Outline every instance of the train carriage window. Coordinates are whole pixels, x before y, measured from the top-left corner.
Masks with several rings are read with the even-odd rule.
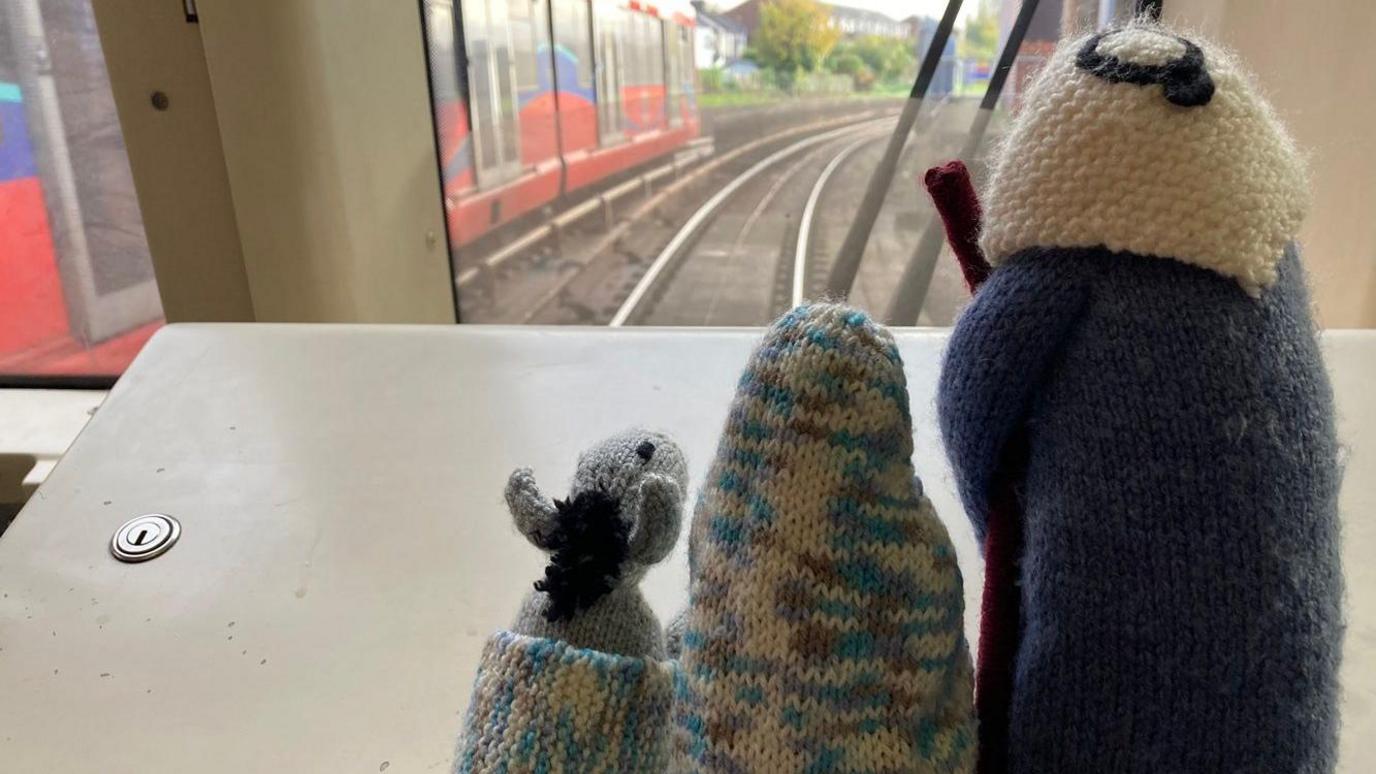
[[[677,25],[669,21],[662,21],[660,31],[663,42],[663,58],[666,74],[664,82],[666,96],[664,109],[669,125],[676,127],[682,122],[679,104],[679,97],[681,90],[681,80],[679,72],[681,61],[678,48],[680,40],[676,29]]]
[[[641,130],[648,128],[643,126],[646,116],[646,92],[645,85],[651,82],[650,74],[646,25],[649,18],[640,13],[631,13],[629,19],[631,25],[630,38],[633,42],[635,54],[630,82],[635,87],[629,94],[633,100],[635,119]]]
[[[597,44],[596,70],[599,135],[603,146],[619,142],[623,135],[622,91],[626,72],[626,58],[623,54],[623,42],[628,26],[625,22],[625,12],[613,6],[598,6],[593,22]]]
[[[691,95],[695,90],[694,85],[698,69],[694,62],[694,42],[691,30],[682,26],[678,30],[678,51],[682,56],[682,70],[684,87]]]
[[[679,26],[677,30],[680,39],[681,73],[681,84],[689,96],[688,102],[690,106],[695,105],[695,83],[696,69],[694,59],[695,53],[693,40],[690,30],[685,26]]]
[[[529,82],[529,88],[539,91],[544,83],[544,88],[553,88],[551,27],[549,15],[550,11],[548,0],[530,0],[533,60],[535,64],[532,74],[533,78]],[[518,74],[518,83],[525,87]]]
[[[633,12],[619,12],[618,16],[622,30],[622,37],[625,42],[624,53],[624,60],[625,76],[623,86],[632,88],[641,82],[641,65],[640,42],[638,36],[638,21],[637,14]],[[623,98],[633,99],[634,91],[630,89],[623,94]]]
[[[538,85],[535,54],[533,48],[533,36],[530,0],[510,0],[508,8],[508,29],[511,39],[516,75],[516,84],[518,93]]]
[[[595,58],[593,52],[591,12],[588,3],[582,0],[572,3],[574,25],[570,39],[577,45],[578,59],[577,77],[580,87],[589,90],[594,88],[594,74]]]
[[[660,70],[660,43],[659,24],[657,19],[646,15],[639,15],[640,29],[640,39],[642,47],[642,85],[648,85],[662,82],[662,74]]]
[[[663,84],[665,79],[664,71],[662,21],[656,18],[642,15],[643,37],[646,48],[645,54],[646,72],[645,84]]]
[[[554,0],[553,6],[556,56],[556,72],[561,90],[576,88],[585,93],[594,89],[593,61],[590,19],[587,0]],[[563,71],[570,56],[572,60],[574,84],[566,83]]]
[[[518,171],[519,127],[516,105],[515,67],[512,55],[507,0],[463,0],[462,11],[468,63],[469,105],[476,158],[477,185],[484,188],[508,179]]]
[[[517,151],[519,138],[516,89],[515,58],[512,54],[510,15],[507,2],[503,0],[490,0],[490,31],[495,40],[493,66],[498,86],[498,101],[501,119],[500,135],[503,147],[503,162],[509,165],[518,165]],[[516,0],[517,5],[522,1]]]

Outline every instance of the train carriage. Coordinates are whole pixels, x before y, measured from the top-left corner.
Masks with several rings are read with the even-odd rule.
[[[573,191],[683,146],[698,133],[692,38],[695,16],[690,6],[654,5],[633,0],[427,0],[425,17],[445,205],[452,246],[467,244],[498,226]]]

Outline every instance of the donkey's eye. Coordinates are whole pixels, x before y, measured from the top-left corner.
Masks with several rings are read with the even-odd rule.
[[[652,457],[656,449],[655,445],[649,441],[643,441],[636,449],[636,454],[644,461],[648,462]]]

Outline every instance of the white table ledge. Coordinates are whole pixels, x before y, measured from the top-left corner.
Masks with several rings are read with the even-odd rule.
[[[447,771],[481,645],[489,632],[506,624],[542,566],[541,556],[513,531],[500,494],[509,470],[528,464],[551,492],[565,487],[578,451],[607,433],[638,423],[671,431],[687,449],[695,489],[712,454],[737,378],[759,331],[547,328],[175,325],[157,334],[0,542],[0,759],[14,772],[376,772]],[[1343,495],[1350,623],[1345,662],[1344,771],[1359,772],[1376,756],[1376,544],[1369,514],[1376,499],[1376,332],[1332,332],[1324,339],[1349,456]],[[900,331],[916,422],[916,466],[955,540],[966,579],[967,624],[973,641],[981,568],[971,532],[955,501],[934,423],[933,392],[945,331]],[[120,522],[144,512],[166,512],[182,520],[182,539],[169,553],[142,565],[121,564],[110,557],[107,543]],[[687,598],[683,540],[676,554],[646,579],[646,592],[663,618]]]

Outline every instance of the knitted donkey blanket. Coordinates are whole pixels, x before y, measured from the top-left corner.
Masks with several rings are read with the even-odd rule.
[[[560,772],[596,774],[662,774],[668,767],[668,724],[673,680],[671,663],[650,658],[630,657],[572,646],[557,640],[499,631],[489,641],[483,652],[453,771],[462,774],[486,772]]]

